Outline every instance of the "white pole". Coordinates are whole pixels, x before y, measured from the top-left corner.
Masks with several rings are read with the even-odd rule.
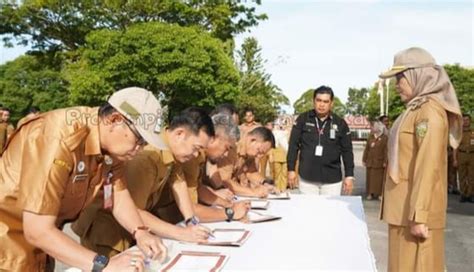
[[[388,79],[385,79],[386,89],[386,108],[385,106],[386,111],[385,115],[389,116],[388,115],[389,103],[389,92],[390,78],[386,78]]]
[[[381,78],[378,82],[378,93],[380,97],[380,115],[383,115],[384,113],[384,94],[383,81]]]

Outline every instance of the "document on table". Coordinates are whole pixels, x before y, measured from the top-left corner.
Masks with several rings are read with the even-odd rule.
[[[290,193],[288,192],[280,192],[282,193],[274,194],[269,194],[267,198],[268,199],[273,199],[277,200],[275,199],[282,200],[289,200],[290,198]]]
[[[228,259],[228,256],[222,253],[216,252],[210,252],[188,251],[182,251],[170,262],[166,265],[164,267],[161,271],[165,272],[170,271],[220,271]]]
[[[212,230],[213,237],[210,236],[206,243],[200,243],[200,245],[221,246],[240,246],[247,240],[250,235],[250,231],[245,229],[233,229],[229,228],[229,229],[220,228]]]
[[[264,210],[268,209],[270,202],[267,200],[251,200],[251,209],[259,209]]]
[[[265,214],[259,213],[255,211],[249,211],[248,214],[247,213],[249,223],[257,223],[271,221],[277,220],[281,219],[281,217]]]

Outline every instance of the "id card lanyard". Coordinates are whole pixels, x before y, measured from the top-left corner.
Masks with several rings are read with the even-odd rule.
[[[113,174],[111,169],[112,167],[112,162],[111,158],[106,157],[105,160],[106,168],[104,172],[105,178],[105,182],[103,186],[104,192],[104,200],[103,204],[104,204],[103,208],[107,210],[112,210],[113,206],[113,190],[112,181]]]
[[[323,128],[320,128],[319,121],[316,117],[315,119],[317,128],[318,138],[318,144],[315,149],[315,156],[319,156],[318,157],[322,156],[323,152],[323,147],[321,144],[321,137],[324,133],[324,131],[325,127],[328,122],[329,121],[324,121],[322,127]]]

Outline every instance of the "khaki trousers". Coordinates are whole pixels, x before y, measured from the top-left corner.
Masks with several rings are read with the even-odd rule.
[[[420,272],[441,272],[445,270],[444,234],[444,229],[429,230],[430,237],[427,239],[423,239],[417,238],[411,235],[409,227],[389,225],[389,247],[388,270],[390,272],[409,272],[413,271]]]

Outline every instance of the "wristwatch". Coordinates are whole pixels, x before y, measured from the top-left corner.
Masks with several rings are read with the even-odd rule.
[[[227,220],[225,221],[230,222],[233,220],[234,214],[234,210],[231,208],[225,208],[225,213],[227,217]]]
[[[103,255],[96,255],[94,258],[92,272],[101,272],[107,265],[109,261],[109,258]]]
[[[191,217],[186,220],[185,221],[186,226],[193,225],[198,225],[200,222],[199,218],[195,216],[193,216]]]

